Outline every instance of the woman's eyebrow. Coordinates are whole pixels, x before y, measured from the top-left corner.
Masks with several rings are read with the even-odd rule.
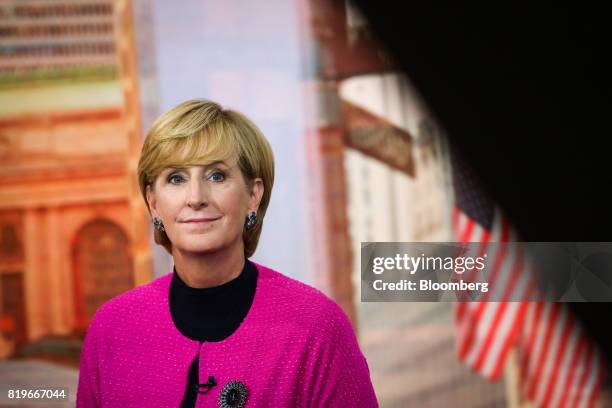
[[[222,165],[226,167],[230,167],[225,161],[219,160],[203,166],[204,168],[208,168],[220,165]],[[166,168],[165,167],[164,171],[187,170],[190,166],[170,166]]]
[[[228,167],[232,167],[229,164],[222,160],[218,160],[220,161],[216,161],[207,165],[206,167],[211,167],[219,165],[220,165],[230,168]]]
[[[186,170],[187,168],[188,167],[173,166],[169,166],[164,169],[163,172],[170,172],[180,170]]]

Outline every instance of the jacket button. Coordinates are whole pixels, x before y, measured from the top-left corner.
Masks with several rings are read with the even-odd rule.
[[[236,380],[232,380],[225,385],[222,390],[219,396],[219,408],[242,408],[245,406],[248,394],[246,387],[242,382]]]

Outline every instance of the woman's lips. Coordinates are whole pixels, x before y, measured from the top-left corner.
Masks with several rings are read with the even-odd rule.
[[[199,219],[192,219],[184,221],[184,223],[197,224],[205,223],[214,221],[220,218],[201,218]]]

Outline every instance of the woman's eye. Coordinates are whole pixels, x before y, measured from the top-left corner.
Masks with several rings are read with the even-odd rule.
[[[208,177],[213,181],[218,181],[216,182],[222,181],[226,178],[225,177],[224,173],[217,171],[210,175],[212,176]]]
[[[179,175],[173,175],[169,177],[168,180],[171,184],[176,184],[180,183],[181,180],[182,182],[182,177]]]

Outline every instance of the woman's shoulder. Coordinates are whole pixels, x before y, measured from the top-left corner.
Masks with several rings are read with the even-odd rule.
[[[169,285],[172,274],[168,273],[145,284],[137,286],[127,291],[113,297],[102,304],[96,311],[92,319],[92,323],[109,323],[128,318],[136,314],[146,313],[148,309],[157,304],[163,304],[164,300],[164,291],[169,290]]]
[[[259,272],[259,279],[262,284],[257,287],[265,291],[267,296],[289,298],[299,304],[305,303],[323,306],[330,306],[330,302],[333,303],[333,300],[320,290],[310,285],[271,268],[253,262],[256,266]]]
[[[336,323],[342,325],[349,321],[348,317],[342,308],[324,292],[310,285],[263,265],[255,264],[258,268],[261,281],[262,296],[268,300],[268,304],[275,309],[275,315],[280,317],[284,315],[301,324],[311,325],[332,324]]]

